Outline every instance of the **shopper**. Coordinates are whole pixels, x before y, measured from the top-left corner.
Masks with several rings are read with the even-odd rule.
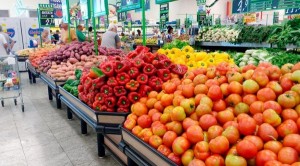
[[[173,28],[170,26],[167,27],[168,31],[168,32],[166,36],[166,42],[169,42],[167,43],[172,42],[173,38]]]
[[[119,49],[121,46],[121,42],[120,38],[117,33],[117,26],[113,24],[110,24],[108,28],[108,31],[103,34],[102,39],[101,46],[104,47],[111,48],[115,48]]]
[[[140,38],[141,36],[141,30],[139,28],[137,31],[137,38]]]
[[[2,42],[5,43],[6,43],[6,48],[5,46],[6,54],[9,55],[10,51],[11,51],[15,43],[15,42],[8,34],[3,32],[3,29],[1,25],[0,26],[0,34],[4,36],[5,40],[5,41]]]
[[[69,25],[67,23],[63,23],[61,26],[61,43],[65,43],[63,44],[69,43],[73,41],[76,41],[77,39],[76,33],[74,29],[72,28],[70,28],[70,32],[69,34],[68,27]],[[70,34],[70,39],[72,40],[69,40],[69,36]]]
[[[77,26],[76,35],[78,39],[78,41],[82,42],[87,41],[88,41],[88,39],[84,34],[83,32],[82,32],[84,28],[83,27],[82,25],[79,25]]]
[[[2,56],[6,56],[9,54],[7,52],[8,44],[3,34],[0,34],[0,57]]]
[[[45,29],[44,31],[43,29],[42,36],[42,42],[45,44],[49,44],[51,41],[49,37],[49,31]]]
[[[53,34],[54,39],[53,43],[56,44],[57,44],[58,41],[59,43],[60,35],[60,31],[58,30],[57,29],[55,34]]]

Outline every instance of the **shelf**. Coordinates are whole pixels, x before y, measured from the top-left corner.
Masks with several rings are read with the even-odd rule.
[[[124,148],[124,144],[128,146],[131,151],[132,154],[138,154],[138,157],[131,158],[135,161],[139,158],[140,158],[144,161],[145,161],[151,165],[163,165],[176,166],[176,164],[165,156],[160,153],[155,149],[153,148],[131,133],[131,132],[124,128],[122,128],[122,135],[124,143],[123,146]],[[125,152],[127,155],[126,151]]]
[[[200,46],[209,47],[232,47],[249,48],[271,48],[271,44],[265,43],[237,43],[221,42],[198,42],[200,41],[196,42],[196,45]]]

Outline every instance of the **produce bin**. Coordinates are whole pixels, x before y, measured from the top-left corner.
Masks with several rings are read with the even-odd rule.
[[[25,70],[23,67],[23,70],[18,69],[21,71],[19,72],[24,72],[28,71],[26,62],[29,57],[30,56],[18,56],[17,54],[17,60],[19,64],[19,67],[24,65],[25,66]],[[19,63],[24,63],[22,65]]]
[[[166,165],[170,166],[172,165],[176,166],[176,164],[165,156],[160,153],[155,149],[146,143],[144,142],[129,131],[127,129],[123,128],[122,129],[122,139],[125,144],[125,146],[127,145],[133,153],[139,157],[144,160],[151,165],[168,166]],[[120,147],[120,148],[124,148],[124,144],[123,146],[121,142]],[[137,159],[132,159],[134,160],[138,159],[135,157]],[[126,151],[125,152],[127,155]]]
[[[61,84],[62,84],[66,81],[56,81],[54,80],[46,74],[44,73],[40,73],[40,77],[42,81],[43,80],[48,86],[48,94],[49,100],[53,100],[53,95],[56,99],[57,108],[60,109],[61,107],[61,102],[58,96],[59,94],[58,86]]]
[[[36,78],[38,78],[40,74],[39,71],[37,71],[35,67],[33,67],[31,63],[27,61],[26,63],[27,69],[28,74],[30,82],[32,83],[36,83]]]
[[[106,134],[105,136],[104,134],[104,143],[107,148],[109,148],[113,155],[119,162],[120,163],[124,165],[128,165],[128,162],[127,157],[118,147],[119,143],[120,143],[122,138],[121,135]]]
[[[105,156],[105,150],[104,146],[105,142],[105,134],[108,134],[121,135],[121,124],[125,121],[126,117],[129,113],[104,112],[101,112],[95,111],[76,97],[71,94],[64,89],[63,90],[63,85],[59,85],[59,97],[62,102],[68,107],[68,118],[72,117],[72,113],[74,113],[81,121],[81,133],[86,135],[87,131],[87,124],[94,129],[97,133],[98,156],[101,157]],[[109,137],[111,141],[112,140],[116,140],[114,141],[117,142],[121,139],[117,139],[113,137]],[[106,140],[106,142],[113,150],[113,146]],[[116,151],[116,155],[117,154],[121,152]]]

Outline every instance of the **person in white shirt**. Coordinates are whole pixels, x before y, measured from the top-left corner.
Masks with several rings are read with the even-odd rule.
[[[6,40],[4,35],[2,34],[0,34],[0,56],[7,56],[8,54],[6,50],[8,46],[8,44]]]

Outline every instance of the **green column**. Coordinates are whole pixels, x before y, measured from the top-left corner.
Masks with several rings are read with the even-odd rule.
[[[96,55],[98,55],[98,44],[97,40],[96,27],[95,19],[94,14],[93,8],[91,8],[92,17],[92,21],[94,34],[94,47]],[[94,0],[91,0],[91,4],[94,4]]]
[[[70,9],[69,0],[66,0],[67,11],[68,15],[67,13],[68,21],[68,30],[69,38],[69,42],[71,42],[72,38],[71,40],[70,26],[70,21],[71,23],[70,16]]]
[[[145,9],[145,0],[141,0],[142,2],[142,26],[143,40],[143,44],[145,47],[146,43],[146,24]]]
[[[38,15],[39,29],[38,31],[40,31],[41,26],[40,17],[40,11],[41,10],[37,9]],[[40,32],[40,42],[42,48],[42,32]]]

